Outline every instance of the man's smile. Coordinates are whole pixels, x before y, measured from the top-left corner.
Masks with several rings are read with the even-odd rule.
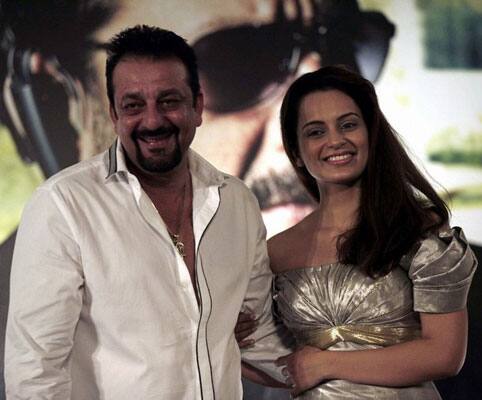
[[[172,143],[175,144],[176,138],[180,130],[174,126],[171,127],[162,127],[157,129],[153,131],[137,131],[133,133],[133,138],[141,147],[150,151],[157,151],[168,146]]]

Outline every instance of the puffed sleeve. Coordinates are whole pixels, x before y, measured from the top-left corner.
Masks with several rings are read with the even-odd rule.
[[[413,285],[414,310],[418,312],[437,313],[447,313],[463,309],[466,305],[469,288],[478,262],[469,246],[461,228],[453,227],[430,235],[420,241],[410,254],[404,257],[401,262],[402,267],[407,270]]]

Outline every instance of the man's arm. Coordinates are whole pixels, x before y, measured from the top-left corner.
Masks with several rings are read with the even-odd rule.
[[[257,224],[257,241],[254,262],[246,295],[244,301],[242,311],[254,314],[257,324],[255,332],[248,337],[255,342],[250,346],[241,349],[242,357],[243,362],[259,370],[280,382],[284,382],[284,378],[279,367],[275,365],[276,359],[281,355],[289,354],[291,351],[289,347],[293,344],[293,339],[283,324],[276,324],[273,318],[272,311],[272,274],[267,253],[266,238],[266,231],[260,215]]]
[[[62,209],[63,205],[60,197],[42,188],[36,192],[24,211],[16,240],[11,273],[10,301],[6,332],[5,365],[6,390],[8,399],[71,399],[71,381],[69,369],[69,357],[72,347],[75,327],[78,321],[82,304],[83,282],[79,248]]]

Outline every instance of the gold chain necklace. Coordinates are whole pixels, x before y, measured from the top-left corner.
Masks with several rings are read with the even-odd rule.
[[[178,234],[171,233],[168,228],[169,235],[173,244],[176,248],[181,257],[185,258],[186,256],[185,250],[185,246],[183,242],[180,238],[180,230],[182,226],[182,223],[185,211],[186,197],[188,182],[185,182],[183,189],[183,194],[179,220],[177,226],[177,230]],[[179,216],[179,211],[178,214]]]

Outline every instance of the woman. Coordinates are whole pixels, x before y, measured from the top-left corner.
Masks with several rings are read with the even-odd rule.
[[[281,123],[284,148],[301,181],[319,204],[315,211],[296,225],[272,238],[267,244],[274,276],[277,313],[297,339],[298,351],[278,360],[294,394],[303,399],[349,399],[353,398],[410,399],[440,399],[435,386],[429,381],[457,374],[465,358],[467,330],[466,300],[476,262],[460,228],[448,228],[448,208],[411,161],[380,109],[372,83],[340,67],[326,67],[301,77],[291,85],[282,104]]]

